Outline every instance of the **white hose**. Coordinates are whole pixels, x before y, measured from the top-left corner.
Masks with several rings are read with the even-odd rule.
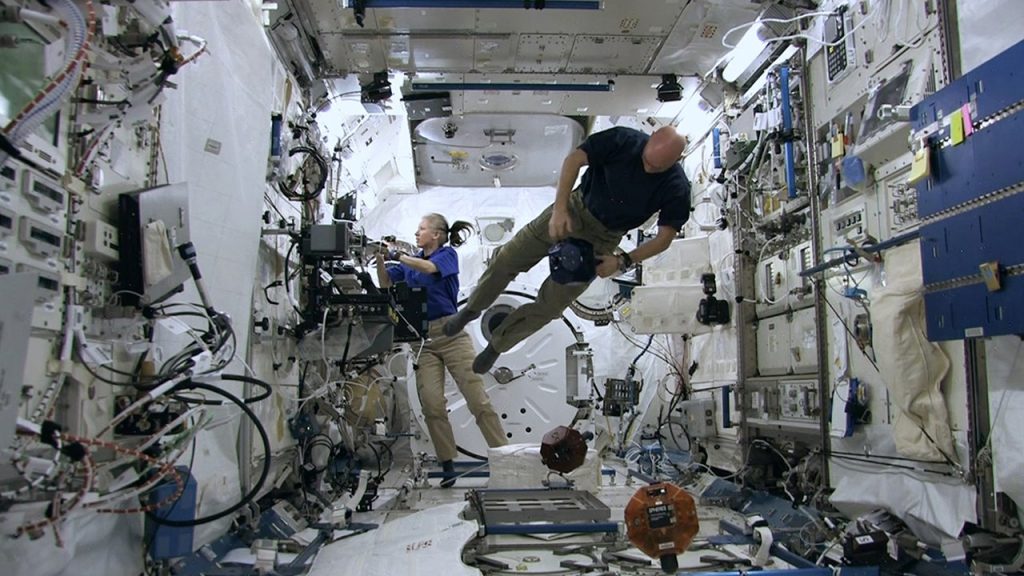
[[[79,81],[83,67],[81,62],[74,62],[85,44],[88,33],[88,24],[82,12],[72,0],[56,0],[54,7],[69,24],[69,33],[65,35],[66,51],[69,60],[65,63],[65,75],[61,82],[45,95],[38,105],[8,131],[8,137],[13,145],[17,146],[55,112]]]

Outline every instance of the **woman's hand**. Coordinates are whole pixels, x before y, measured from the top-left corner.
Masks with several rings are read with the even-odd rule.
[[[385,241],[382,241],[379,246],[377,254],[377,259],[382,262],[386,260],[391,261],[398,261],[399,257],[404,254],[404,252]]]

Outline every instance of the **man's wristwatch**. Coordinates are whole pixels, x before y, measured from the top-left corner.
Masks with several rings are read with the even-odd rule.
[[[621,272],[625,272],[629,270],[634,264],[632,259],[628,253],[623,252],[618,255],[619,261],[619,268]]]

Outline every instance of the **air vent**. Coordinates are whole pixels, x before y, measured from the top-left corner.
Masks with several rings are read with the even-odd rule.
[[[775,274],[774,267],[772,262],[769,262],[764,265],[764,295],[766,300],[773,302],[776,300],[775,295]]]

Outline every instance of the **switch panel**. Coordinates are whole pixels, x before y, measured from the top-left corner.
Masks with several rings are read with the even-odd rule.
[[[857,65],[855,44],[853,36],[854,25],[851,11],[845,5],[840,7],[837,11],[826,18],[824,31],[827,79],[830,84],[836,82],[848,74]]]
[[[785,312],[789,303],[789,293],[792,288],[788,260],[776,255],[759,262],[756,271],[756,295],[757,301],[756,310],[759,317],[763,317],[775,315]]]
[[[39,303],[51,302],[59,296],[61,292],[61,287],[60,276],[52,271],[34,266],[23,264],[17,264],[17,273],[34,273],[38,274],[38,279],[36,297],[36,301]]]
[[[833,237],[837,240],[844,239],[858,241],[863,238],[866,232],[866,225],[863,205],[861,207],[852,211],[842,214],[832,220]]]
[[[63,231],[53,226],[45,224],[27,216],[21,216],[19,236],[22,245],[32,254],[44,258],[50,258],[60,254],[63,247]]]
[[[115,261],[119,259],[118,244],[118,229],[112,225],[100,220],[97,220],[85,223],[85,240],[84,249],[86,253],[99,259],[110,261]]]
[[[22,180],[22,192],[34,208],[44,212],[51,213],[65,210],[66,194],[60,185],[35,173],[25,171]]]
[[[679,405],[683,418],[683,423],[690,438],[709,438],[716,435],[715,412],[715,400],[710,398],[683,401]]]
[[[791,368],[791,338],[789,320],[784,316],[778,316],[760,320],[757,327],[757,358],[758,374],[763,375],[780,375],[789,373]]]
[[[896,180],[885,184],[889,195],[889,205],[891,217],[890,228],[893,233],[901,232],[919,223],[917,199],[917,190],[905,184],[905,180]]]
[[[798,309],[814,305],[813,294],[813,284],[810,278],[801,277],[800,273],[813,267],[814,261],[814,254],[809,241],[798,245],[791,249],[788,264],[790,279],[789,305],[793,309]]]
[[[820,415],[820,402],[817,382],[812,380],[802,381],[781,381],[780,408],[780,415],[782,419],[804,420],[816,420]]]
[[[816,320],[814,308],[804,308],[793,312],[790,317],[789,328],[790,334],[788,355],[790,360],[789,373],[814,373],[818,369]]]
[[[823,224],[822,229],[825,248],[845,248],[853,243],[862,244],[870,240],[876,240],[884,236],[879,228],[879,215],[873,199],[869,201],[862,198],[849,200],[827,210],[823,215]],[[826,259],[840,255],[836,252],[825,254]],[[842,268],[833,269],[833,273],[843,273]]]
[[[14,211],[4,206],[0,206],[0,241],[14,234],[15,230],[15,219],[16,215]]]

